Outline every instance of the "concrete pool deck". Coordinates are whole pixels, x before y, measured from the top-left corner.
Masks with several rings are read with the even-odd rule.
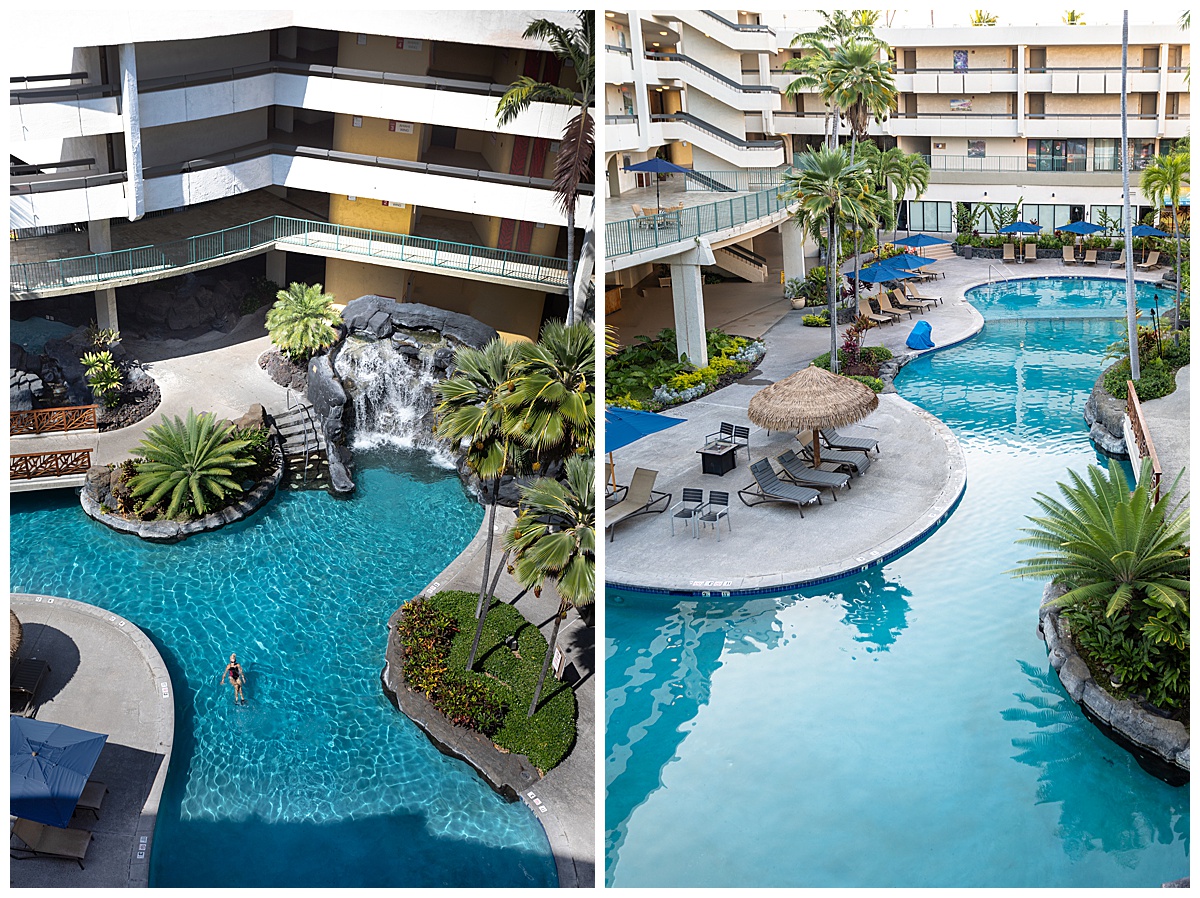
[[[47,660],[51,668],[38,693],[36,718],[109,735],[91,776],[109,787],[97,819],[85,812],[77,813],[70,826],[94,833],[82,869],[73,861],[52,858],[10,859],[10,886],[18,888],[119,888],[148,886],[150,858],[158,809],[171,755],[174,736],[173,688],[163,660],[147,636],[133,624],[103,609],[66,598],[11,593],[9,605],[23,625],[23,640],[17,657]],[[22,843],[15,837],[9,837],[13,849]]]
[[[879,408],[863,421],[843,429],[843,434],[869,436],[880,441],[880,455],[871,454],[871,468],[833,498],[822,490],[822,504],[805,506],[803,519],[795,507],[773,502],[746,508],[736,495],[753,481],[748,462],[774,457],[798,446],[792,433],[768,433],[747,420],[748,400],[762,388],[808,365],[813,358],[829,350],[829,330],[802,327],[803,313],[778,306],[778,320],[762,335],[769,351],[758,368],[740,382],[663,413],[687,422],[642,439],[614,453],[618,483],[627,483],[636,466],[659,471],[654,489],[672,494],[671,504],[680,500],[682,487],[730,492],[729,529],[722,525],[719,543],[712,529],[702,529],[695,539],[686,523],[672,531],[670,513],[641,515],[617,525],[612,542],[605,542],[605,584],[640,591],[698,595],[770,592],[826,581],[890,558],[919,541],[949,515],[964,491],[968,474],[959,444],[941,421],[895,394],[881,394]],[[967,340],[983,327],[983,318],[964,298],[966,291],[996,277],[1110,276],[1107,269],[1068,269],[1053,260],[1004,267],[999,261],[955,258],[933,265],[946,276],[920,286],[924,294],[942,296],[943,303],[918,316],[870,330],[865,343],[886,346],[897,355],[909,352],[903,343],[918,317],[931,323],[933,340],[939,349]],[[722,422],[751,426],[749,459],[739,450],[737,468],[723,476],[703,474],[697,450]],[[737,322],[724,296],[706,326],[725,327],[724,313]],[[623,333],[648,333],[632,314],[625,315]],[[1186,443],[1186,426],[1181,433],[1167,435],[1167,444]],[[1139,281],[1156,281],[1160,273],[1140,274]]]

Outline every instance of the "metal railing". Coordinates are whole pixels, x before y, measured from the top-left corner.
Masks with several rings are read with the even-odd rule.
[[[768,26],[759,24],[742,24],[733,22],[709,10],[699,10],[704,14],[714,19],[728,27],[736,31],[751,32],[764,32],[774,35],[775,31]]]
[[[684,54],[646,51],[644,56],[648,59],[670,61],[677,61],[701,72],[716,80],[720,81],[733,90],[745,93],[779,93],[779,89],[771,85],[742,84]]]
[[[784,144],[781,139],[765,140],[747,140],[736,136],[720,129],[688,113],[674,113],[672,114],[653,114],[650,119],[655,122],[682,122],[690,125],[734,146],[744,149],[778,149]]]
[[[539,283],[560,287],[566,287],[566,260],[547,256],[281,216],[274,216],[217,231],[162,244],[40,262],[10,264],[10,292],[15,294],[70,287],[82,289],[91,285],[201,265],[226,257],[265,251],[282,244],[328,249],[358,255],[418,263],[444,269],[476,272],[513,280]]]
[[[1140,460],[1147,458],[1151,460],[1152,484],[1155,501],[1160,499],[1162,471],[1150,433],[1148,426],[1145,420],[1133,381],[1127,381],[1127,413],[1139,456],[1139,463],[1134,465],[1136,471],[1140,469]]]
[[[33,435],[54,432],[64,432],[94,429],[98,427],[96,406],[67,407],[10,411],[10,436]]]
[[[776,188],[782,183],[782,174],[787,171],[787,167],[778,169],[770,168],[755,168],[732,171],[721,171],[707,170],[693,172],[704,180],[685,176],[685,191],[692,192],[696,191],[711,192],[718,189],[742,192],[752,192]],[[716,183],[721,188],[715,188],[705,181]]]
[[[45,477],[52,477],[85,474],[91,466],[92,448],[37,453],[15,454],[10,456],[10,480],[30,480]]]
[[[777,190],[773,189],[708,204],[689,207],[678,211],[605,223],[606,255],[611,258],[675,243],[687,239],[728,229],[786,211],[787,204],[779,195]]]
[[[1044,157],[1024,155],[999,155],[977,156],[950,154],[921,154],[932,171],[959,172],[1036,172],[1076,173],[1120,171],[1120,162],[1109,156],[1086,156],[1075,154],[1070,157]]]

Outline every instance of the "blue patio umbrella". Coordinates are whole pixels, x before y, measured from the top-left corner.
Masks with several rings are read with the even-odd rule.
[[[899,240],[894,241],[894,245],[917,248],[950,243],[950,241],[921,233],[918,233]]]
[[[1103,226],[1084,221],[1076,221],[1057,230],[1085,236],[1090,235],[1105,230]]]
[[[605,451],[609,453],[609,463],[612,468],[612,453],[644,437],[680,424],[685,423],[685,419],[675,418],[659,414],[605,405]],[[615,488],[615,470],[613,475],[613,484]]]
[[[1039,233],[1041,229],[1040,225],[1035,224],[1023,221],[1018,221],[1000,228],[998,233],[1005,234],[1015,233],[1022,234]]]
[[[934,263],[934,259],[909,253],[905,253],[896,256],[890,257],[877,264],[883,264],[890,267],[906,270],[911,270]]]
[[[627,171],[650,173],[687,173],[692,169],[684,168],[661,158],[655,157],[623,168]],[[656,191],[656,207],[661,208],[659,188],[659,182],[656,177],[655,181]]]
[[[888,259],[863,269],[859,273],[859,280],[866,283],[877,283],[882,285],[886,281],[901,280],[918,276],[911,271],[903,268],[893,267],[889,264],[892,260]],[[881,285],[879,292],[882,297],[883,290]]]
[[[1166,237],[1171,236],[1169,233],[1148,225],[1135,225],[1132,229],[1132,237]]]
[[[10,715],[10,815],[58,827],[66,827],[105,743],[107,736],[64,725]]]

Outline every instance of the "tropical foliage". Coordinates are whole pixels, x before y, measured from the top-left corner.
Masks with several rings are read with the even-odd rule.
[[[712,391],[724,378],[730,380],[749,372],[751,368],[766,352],[761,342],[727,334],[717,329],[707,331],[708,365],[700,368],[677,358],[675,330],[663,329],[655,337],[637,336],[640,343],[626,347],[606,361],[606,402],[611,405],[647,410],[657,410],[691,400]]]
[[[230,495],[242,493],[243,475],[256,464],[249,440],[233,438],[230,422],[218,422],[212,414],[189,410],[186,420],[162,418],[162,423],[150,427],[138,448],[141,458],[134,466],[136,474],[128,481],[132,497],[142,500],[140,507],[143,516],[154,513],[167,519],[199,517],[220,506]]]
[[[81,361],[85,367],[85,379],[95,398],[107,408],[114,408],[120,401],[123,378],[121,371],[111,352],[107,350],[87,353],[82,356]]]
[[[333,327],[341,321],[340,313],[333,307],[334,297],[323,292],[321,284],[308,285],[293,282],[288,289],[278,291],[277,300],[267,314],[266,324],[272,343],[295,362],[305,363],[314,355],[329,347],[337,337]]]
[[[569,29],[544,19],[536,19],[525,29],[524,38],[546,41],[555,55],[569,65],[578,82],[578,92],[568,87],[540,82],[525,75],[513,83],[500,99],[496,112],[498,125],[506,125],[536,102],[559,103],[574,107],[578,110],[565,127],[555,165],[554,189],[567,220],[567,282],[572,291],[567,320],[571,324],[583,319],[587,293],[574,276],[576,263],[574,248],[575,213],[580,185],[591,178],[595,126],[591,111],[595,100],[594,14],[588,10],[577,11],[578,25]]]
[[[547,579],[555,582],[560,601],[552,633],[528,713],[531,718],[535,712],[557,639],[560,625],[568,609],[591,605],[595,597],[595,504],[593,500],[595,469],[593,457],[567,459],[563,481],[540,478],[522,487],[520,509],[516,521],[505,535],[505,546],[513,552],[512,572],[521,585],[539,592]]]
[[[549,322],[543,329],[539,342],[518,344],[514,362],[518,372],[505,401],[513,415],[513,426],[516,437],[538,455],[540,461],[534,470],[543,469],[547,463],[564,459],[573,454],[591,454],[595,440],[595,329],[588,323],[565,325],[560,322]]]
[[[1141,173],[1141,192],[1159,208],[1169,201],[1172,211],[1170,217],[1175,241],[1177,269],[1183,258],[1183,244],[1180,232],[1179,211],[1184,188],[1190,187],[1190,149],[1184,148],[1165,156],[1157,155]],[[1181,277],[1177,276],[1175,280],[1175,297],[1176,321],[1181,315]]]
[[[1150,465],[1147,459],[1141,470],[1138,485],[1131,491],[1119,465],[1112,465],[1108,473],[1091,465],[1083,477],[1072,470],[1069,483],[1060,483],[1061,500],[1040,493],[1034,500],[1042,512],[1028,517],[1033,525],[1017,543],[1038,549],[1039,554],[1021,561],[1013,576],[1048,580],[1067,589],[1057,601],[1080,634],[1077,641],[1095,663],[1114,672],[1125,691],[1147,693],[1158,706],[1179,707],[1188,697],[1188,650],[1190,642],[1190,581],[1189,512],[1185,509],[1172,512],[1172,490],[1156,502],[1150,487]]]

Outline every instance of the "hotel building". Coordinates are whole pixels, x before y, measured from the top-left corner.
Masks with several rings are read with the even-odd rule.
[[[823,20],[813,11],[607,11],[605,15],[606,280],[612,309],[622,293],[669,264],[679,346],[694,361],[704,358],[703,267],[709,265],[750,281],[767,275],[754,237],[779,229],[786,276],[803,276],[805,251],[793,227],[778,227],[787,215],[776,197],[779,170],[806,148],[824,143],[827,109],[815,90],[783,95],[795,76],[783,66],[803,50],[789,47],[795,35],[816,29]],[[1057,10],[1036,23],[972,27],[966,11],[882,14],[874,32],[894,53],[898,109],[883,122],[871,125],[870,140],[926,157],[931,169],[930,187],[902,204],[900,227],[954,237],[956,204],[1022,204],[1022,216],[1049,231],[1078,219],[1119,218],[1123,199],[1120,159],[1121,30],[1119,12],[1086,14],[1095,24],[1064,26]],[[1139,217],[1153,210],[1138,188],[1137,170],[1188,132],[1190,47],[1176,10],[1162,12],[1157,24],[1131,23],[1129,30],[1128,117],[1132,201]],[[696,173],[672,176],[671,199],[685,208],[648,217],[631,208],[655,207],[654,183],[625,168],[659,155]],[[975,228],[986,234],[990,220],[982,215]]]
[[[13,301],[95,292],[98,324],[118,328],[118,287],[263,255],[268,278],[286,286],[290,255],[319,256],[325,289],[341,304],[370,292],[468,313],[514,338],[537,338],[542,321],[566,312],[566,219],[551,185],[562,130],[573,113],[567,105],[537,103],[503,128],[496,123],[496,102],[520,75],[571,88],[576,75],[541,42],[521,37],[532,18],[547,18],[570,29],[577,19],[566,11],[382,11],[311,7],[303,10],[159,12],[72,11],[54,17],[35,9],[15,14],[10,34],[11,296]],[[591,184],[576,209],[576,248],[594,211]]]

